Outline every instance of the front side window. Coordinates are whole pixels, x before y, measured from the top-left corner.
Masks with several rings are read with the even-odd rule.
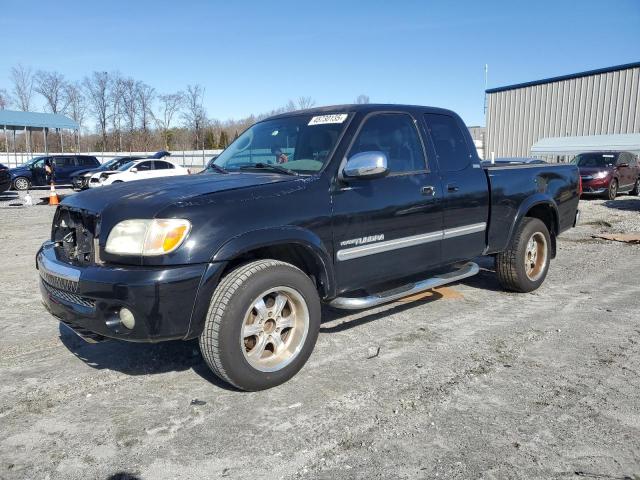
[[[367,151],[380,151],[386,154],[390,173],[401,173],[423,171],[427,169],[422,144],[413,120],[409,115],[401,113],[390,113],[388,114],[377,114],[366,119],[351,148],[348,157]]]
[[[134,167],[136,167],[138,171],[146,171],[151,170],[153,169],[152,162],[150,161],[144,161],[146,162],[141,162]]]
[[[241,135],[215,159],[214,164],[229,171],[240,170],[252,171],[253,167],[260,166],[277,165],[299,174],[312,174],[321,170],[328,160],[347,122],[348,115],[344,113],[318,115],[295,115],[261,122],[252,126]],[[214,172],[214,168],[208,168],[207,171]]]
[[[468,167],[471,162],[468,145],[462,132],[458,124],[454,118],[447,115],[437,114],[425,114],[426,125],[433,142],[438,158],[439,167],[442,171],[453,172],[459,171]]]

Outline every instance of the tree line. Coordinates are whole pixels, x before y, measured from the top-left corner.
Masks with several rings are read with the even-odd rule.
[[[24,111],[35,111],[37,98],[41,101],[44,112],[66,114],[81,126],[81,149],[97,151],[149,151],[163,149],[179,149],[192,150],[224,148],[243,131],[257,121],[270,115],[313,107],[316,102],[312,97],[303,96],[271,111],[236,120],[231,119],[223,121],[209,117],[204,106],[205,89],[199,84],[187,85],[185,89],[172,92],[158,92],[153,86],[117,72],[95,71],[80,80],[68,80],[61,72],[37,70],[20,64],[10,68],[10,88],[0,88],[0,109],[12,109]],[[44,139],[38,132],[33,132],[29,140],[32,144],[33,151],[42,151]],[[369,96],[359,95],[353,103],[369,103]],[[17,142],[12,147],[19,151],[25,148],[25,141]],[[66,145],[75,145],[71,135],[67,133]],[[49,141],[56,141],[56,134],[49,136]],[[58,134],[58,142],[64,139]]]

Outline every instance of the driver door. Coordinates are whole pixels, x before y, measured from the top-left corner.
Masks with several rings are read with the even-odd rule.
[[[441,182],[437,174],[429,170],[423,142],[413,117],[406,113],[393,112],[370,115],[364,121],[347,154],[347,159],[358,153],[369,151],[383,152],[387,157],[389,173],[381,178],[349,179],[334,188],[332,201],[333,207],[334,256],[336,277],[339,293],[362,288],[427,270],[441,263],[441,233],[443,221]]]

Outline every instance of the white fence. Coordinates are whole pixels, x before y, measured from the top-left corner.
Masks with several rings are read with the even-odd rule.
[[[181,165],[188,167],[203,167],[213,155],[219,154],[222,150],[216,149],[217,150],[177,151],[171,151],[170,160]],[[20,165],[32,158],[46,155],[43,153],[34,153],[30,154],[17,152],[19,153],[0,153],[0,163],[12,167]],[[132,156],[149,156],[156,152],[82,152],[81,155],[90,155],[94,156],[102,163],[103,163],[115,157]],[[48,155],[72,155],[73,153],[67,152],[63,154],[50,152]]]

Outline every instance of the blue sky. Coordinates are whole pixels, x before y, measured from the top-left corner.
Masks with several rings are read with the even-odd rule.
[[[210,117],[223,119],[267,111],[285,104],[290,97],[311,96],[321,105],[352,102],[358,94],[368,94],[373,102],[410,103],[447,107],[458,111],[469,125],[483,124],[484,63],[489,64],[489,86],[499,86],[640,60],[640,0],[578,1],[374,1],[193,1],[95,1],[11,2],[0,0],[0,44],[4,45],[0,59],[0,88],[10,89],[9,67],[20,62],[35,69],[58,70],[70,79],[79,79],[94,70],[117,71],[149,83],[162,93],[184,89],[186,85],[198,83],[206,87],[205,106]]]

